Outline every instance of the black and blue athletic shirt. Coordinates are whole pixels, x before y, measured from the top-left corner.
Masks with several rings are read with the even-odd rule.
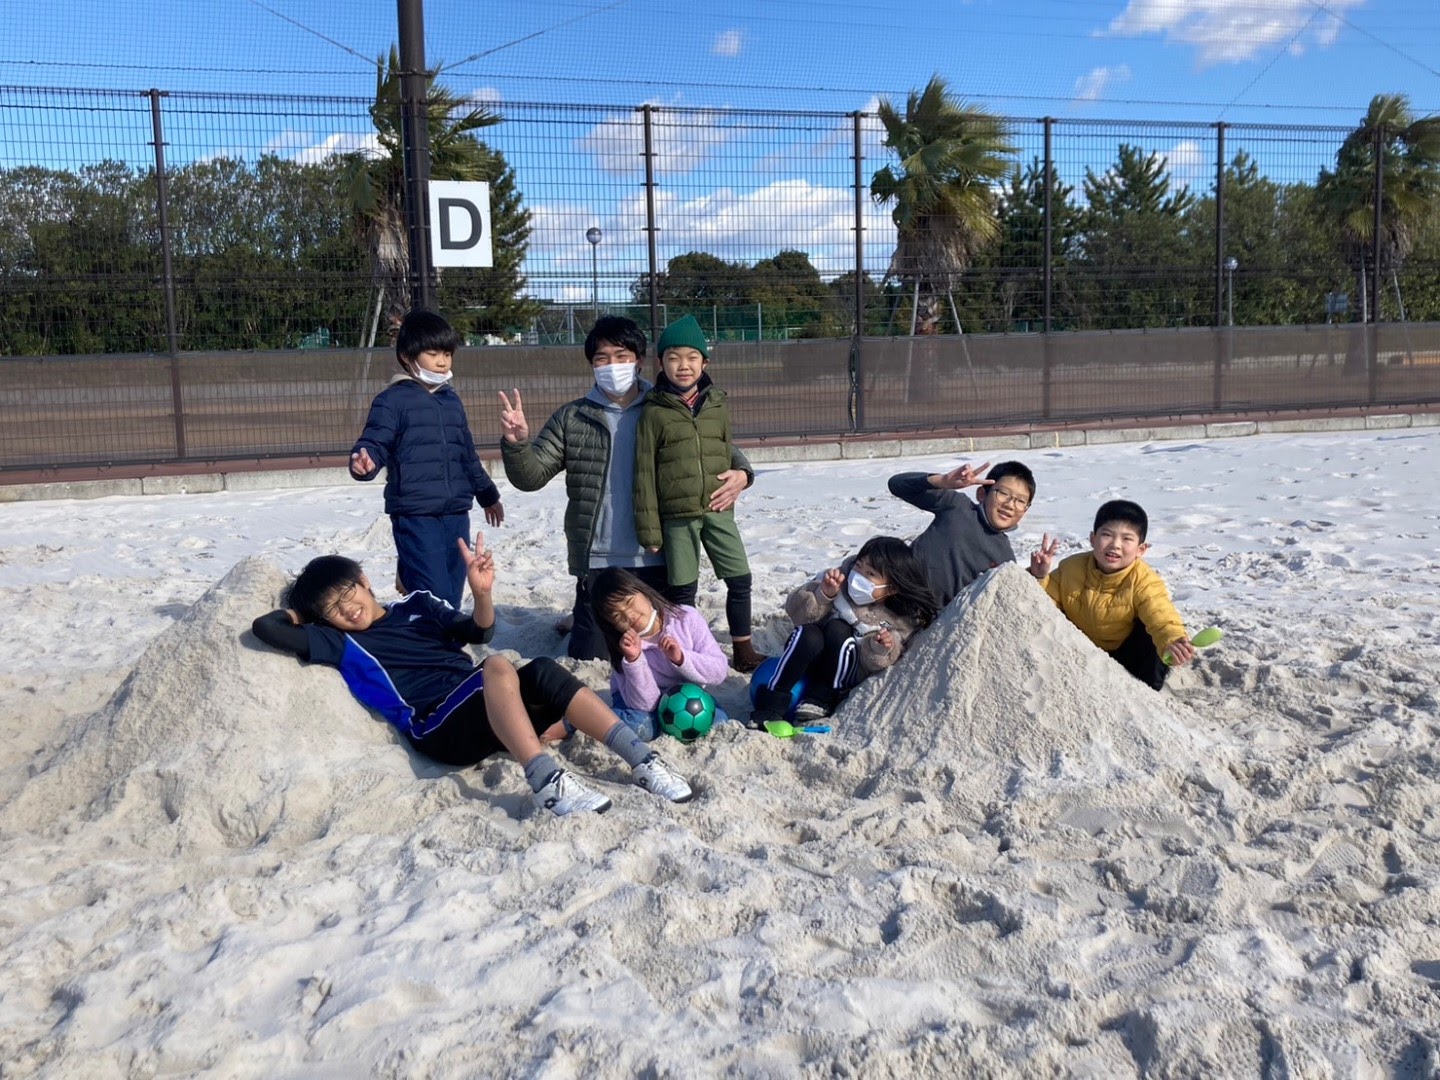
[[[321,623],[296,626],[282,609],[256,619],[252,627],[257,639],[306,661],[336,667],[356,698],[406,734],[422,734],[417,720],[426,717],[462,682],[475,672],[475,664],[463,645],[485,643],[493,636],[493,627],[478,627],[469,613],[460,612],[428,592],[417,592],[385,605],[386,614],[364,631],[342,631]]]

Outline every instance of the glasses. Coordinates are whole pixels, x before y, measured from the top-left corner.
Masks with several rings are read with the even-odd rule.
[[[341,606],[350,602],[355,596],[358,589],[358,583],[350,583],[343,588],[332,602],[320,610],[321,618],[330,623],[338,613]]]
[[[990,491],[990,498],[1000,506],[1009,509],[1027,509],[1031,502],[1027,497],[992,487]]]

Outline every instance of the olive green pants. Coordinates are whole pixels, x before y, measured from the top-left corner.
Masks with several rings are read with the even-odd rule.
[[[663,546],[669,583],[677,587],[698,581],[701,549],[708,555],[717,578],[724,579],[750,574],[750,569],[744,546],[739,534],[733,509],[721,512],[708,512],[697,518],[662,520]]]

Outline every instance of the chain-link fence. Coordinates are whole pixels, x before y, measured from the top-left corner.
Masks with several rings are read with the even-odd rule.
[[[482,432],[496,387],[518,383],[560,400],[586,382],[574,348],[598,312],[626,312],[650,331],[693,313],[717,343],[717,376],[738,395],[738,428],[745,434],[788,434],[1313,405],[1343,405],[1440,399],[1434,324],[1440,321],[1440,167],[1385,133],[1345,128],[1068,120],[1004,119],[1008,178],[983,187],[994,234],[939,268],[906,255],[890,211],[871,197],[876,170],[900,167],[874,114],[462,102],[451,118],[481,106],[496,120],[476,130],[475,168],[492,183],[494,268],[441,271],[438,306],[482,349],[460,366]],[[394,237],[370,193],[399,154],[378,129],[368,99],[0,87],[0,357],[7,422],[0,438],[0,468],[345,450],[361,409],[391,370],[388,327],[405,303],[392,274]],[[1355,227],[1378,206],[1377,229]]]

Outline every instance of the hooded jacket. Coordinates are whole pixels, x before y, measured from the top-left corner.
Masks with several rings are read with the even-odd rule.
[[[384,494],[386,514],[403,516],[469,513],[474,498],[484,508],[500,502],[501,494],[478,459],[463,404],[457,392],[448,383],[432,392],[408,375],[399,375],[373,400],[365,427],[351,451],[367,450],[376,468],[356,478],[368,482],[382,469],[387,470]]]
[[[731,467],[733,450],[726,393],[704,373],[697,384],[698,397],[693,410],[664,376],[647,395],[637,434],[634,486],[635,527],[641,543],[648,548],[662,547],[661,521],[696,519],[709,511],[709,499],[720,486],[718,475]]]
[[[1108,574],[1101,571],[1090,551],[1065,557],[1041,584],[1066,617],[1098,647],[1108,652],[1118,649],[1130,634],[1137,619],[1143,623],[1157,650],[1162,651],[1179,638],[1187,636],[1183,620],[1171,601],[1163,578],[1140,558],[1123,570]]]
[[[914,620],[894,612],[881,601],[866,605],[852,604],[855,615],[872,629],[859,638],[858,657],[860,669],[867,675],[891,666],[898,660],[910,638],[918,628]],[[786,612],[796,626],[822,623],[833,617],[840,617],[833,599],[823,593],[823,572],[792,592],[785,602]],[[890,631],[892,642],[888,649],[878,641],[878,629],[882,627]],[[842,562],[840,569],[847,578],[856,561],[856,556],[851,555]]]

